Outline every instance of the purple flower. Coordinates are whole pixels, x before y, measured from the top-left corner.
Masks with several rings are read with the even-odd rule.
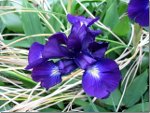
[[[46,88],[47,90],[51,87],[54,86],[62,81],[61,74],[59,68],[55,63],[51,61],[46,61],[48,62],[44,62],[37,66],[33,68],[32,73],[32,79],[37,82],[41,82],[41,86]]]
[[[128,14],[131,19],[138,23],[142,26],[149,26],[149,0],[130,0],[130,2],[128,6]]]
[[[116,65],[115,61],[108,59],[104,58],[106,59],[101,59],[97,61],[97,62],[86,69],[83,75],[82,81],[82,85],[85,92],[90,95],[98,98],[105,98],[109,96],[111,92],[115,90],[118,86],[121,79],[121,74],[117,64]]]
[[[41,86],[46,88],[47,89],[61,82],[62,81],[62,77],[63,75],[67,75],[73,71],[78,68],[84,69],[85,71],[83,75],[82,81],[82,85],[85,92],[91,96],[93,96],[99,98],[105,98],[109,96],[109,94],[117,88],[121,79],[121,74],[119,70],[118,66],[115,62],[115,61],[105,58],[105,53],[108,47],[108,43],[104,42],[97,42],[95,41],[95,37],[99,35],[101,31],[99,30],[91,30],[90,27],[94,22],[98,20],[97,18],[95,19],[87,18],[79,16],[74,16],[69,14],[68,16],[68,20],[72,25],[71,33],[69,34],[68,39],[65,34],[60,32],[55,34],[50,37],[49,38],[45,45],[42,45],[36,42],[32,44],[32,45],[29,51],[29,55],[28,57],[29,65],[25,69],[29,69],[33,68],[32,73],[32,79],[37,82],[41,82]],[[58,59],[60,60],[54,63],[51,59]]]

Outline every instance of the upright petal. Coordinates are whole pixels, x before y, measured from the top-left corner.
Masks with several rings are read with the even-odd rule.
[[[103,58],[108,47],[108,43],[104,42],[92,42],[94,43],[90,43],[88,49],[89,55],[90,53],[92,57],[93,56],[95,58],[100,59],[98,58]]]
[[[76,16],[69,14],[67,16],[68,21],[72,24],[74,25],[75,24],[78,22],[80,22],[81,27],[84,23],[88,28],[90,26],[100,18],[91,19],[93,18],[86,18],[82,16]]]
[[[32,79],[37,82],[41,82],[41,86],[47,89],[47,91],[50,87],[54,86],[62,81],[61,76],[61,74],[57,65],[52,62],[47,61],[47,62],[42,63],[42,64],[37,66],[33,68],[32,75]]]
[[[66,46],[67,40],[67,38],[65,34],[63,33],[57,33],[53,35],[49,38],[49,39],[45,46],[42,54],[43,56],[43,58],[60,58],[67,57],[69,56],[69,52]]]
[[[130,0],[128,7],[128,14],[131,19],[138,23],[142,26],[149,26],[149,0]]]
[[[44,45],[41,44],[37,42],[36,42],[32,44],[29,50],[28,61],[29,63],[25,69],[30,69],[42,63],[43,61],[44,63],[47,59],[42,58],[42,52],[44,48]]]
[[[58,66],[61,73],[63,75],[69,74],[76,69],[77,69],[77,66],[74,61],[70,59],[65,59],[67,60],[61,60],[58,62]]]
[[[121,79],[121,74],[119,70],[118,66],[115,62],[115,61],[108,59],[102,59],[100,60],[96,63],[92,65],[87,69],[85,71],[83,75],[82,81],[82,85],[84,90],[88,95],[93,96],[99,98],[105,98],[109,96],[111,92],[115,90],[118,86]]]
[[[86,35],[82,42],[82,50],[87,50],[88,47],[91,42],[92,44],[95,40],[95,37],[99,35],[101,32],[101,30],[92,30],[86,27]]]
[[[73,27],[72,27],[70,35],[68,36],[68,40],[67,47],[72,50],[72,51],[77,53],[77,52],[81,51],[82,46],[82,42],[84,38],[85,38],[87,33],[86,30],[86,26],[84,25],[81,27],[78,26],[78,22],[77,24],[73,25]]]
[[[85,69],[89,67],[87,66],[89,66],[95,62],[96,62],[96,60],[89,56],[85,54],[81,54],[83,53],[79,54],[75,60],[75,62],[81,69]]]

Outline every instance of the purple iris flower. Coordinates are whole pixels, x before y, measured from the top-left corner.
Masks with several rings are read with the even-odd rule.
[[[32,45],[29,51],[29,57],[28,55],[29,65],[25,69],[29,69],[33,68],[32,73],[32,79],[37,82],[41,82],[41,86],[46,88],[47,89],[61,82],[62,76],[70,73],[76,69],[79,68],[85,70],[85,71],[82,78],[82,86],[86,93],[92,96],[99,98],[105,98],[109,96],[111,92],[115,90],[118,86],[121,79],[121,75],[120,71],[116,62],[110,59],[105,58],[105,53],[108,47],[108,43],[104,42],[97,42],[95,41],[95,37],[99,35],[101,32],[100,30],[91,30],[90,27],[94,22],[98,20],[98,18],[95,19],[87,18],[79,16],[74,16],[69,14],[68,16],[68,20],[72,25],[71,33],[69,34],[68,39],[64,33],[57,33],[53,35],[50,37],[45,45],[42,45],[36,42]],[[60,59],[59,61],[55,62],[52,61],[52,59]]]
[[[128,6],[128,14],[131,19],[138,23],[142,26],[149,26],[149,0],[130,0],[130,2]]]

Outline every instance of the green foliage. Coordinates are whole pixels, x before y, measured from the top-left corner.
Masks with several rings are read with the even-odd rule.
[[[139,112],[149,112],[150,108],[149,110],[149,102],[147,102],[143,103],[137,104],[133,106],[126,110],[124,111],[127,112],[136,112],[134,111]]]
[[[127,89],[123,99],[123,103],[128,107],[132,106],[137,102],[138,102],[147,89],[148,88],[147,85],[147,80],[148,74],[147,69],[145,72],[135,78],[131,85],[129,85]]]
[[[119,21],[119,17],[117,8],[118,6],[117,7],[117,2],[118,1],[114,0],[110,6],[109,7],[107,11],[106,10],[105,19],[104,17],[103,23],[107,26],[111,28],[115,28],[114,27]]]
[[[114,106],[118,105],[119,101],[121,97],[121,93],[118,89],[114,91],[109,97],[109,98],[101,100],[99,101],[106,103],[104,104],[110,105],[116,107]]]
[[[30,13],[22,12],[21,14],[21,18],[23,26],[24,31],[27,36],[29,35],[40,34],[44,33],[43,30],[43,28],[39,17],[37,13],[32,13],[34,12]],[[44,37],[36,37],[28,39],[28,43],[31,44],[33,44],[31,43],[38,41],[36,42],[44,43],[45,41]],[[23,2],[23,6],[27,8],[32,8],[31,4],[30,4],[25,0]]]
[[[23,32],[22,23],[19,16],[15,13],[11,13],[13,14],[8,14],[1,17],[1,18],[3,22],[10,31],[17,32]]]
[[[141,52],[144,57],[140,56],[140,51],[134,56],[136,48],[137,48],[139,43],[143,43],[141,40],[141,35],[144,30],[147,34],[148,28],[144,28],[134,23],[128,18],[127,11],[128,4],[127,4],[126,0],[79,0],[83,6],[75,0],[44,0],[49,2],[45,3],[47,4],[39,3],[35,0],[15,0],[18,2],[14,2],[10,0],[4,0],[0,2],[0,6],[7,6],[0,9],[0,41],[1,41],[0,45],[0,77],[4,77],[12,82],[5,81],[0,79],[0,94],[4,94],[11,99],[11,101],[7,98],[0,96],[0,106],[8,102],[4,107],[0,108],[0,111],[5,111],[14,108],[15,104],[12,100],[13,98],[18,96],[18,94],[24,94],[20,91],[25,90],[25,94],[21,97],[14,99],[15,102],[21,103],[28,100],[29,96],[33,97],[36,95],[37,97],[29,101],[32,101],[40,99],[52,94],[56,93],[55,91],[60,87],[65,84],[66,81],[59,85],[49,90],[42,93],[42,88],[37,88],[37,90],[34,89],[37,84],[29,76],[31,75],[30,71],[25,71],[24,69],[25,65],[21,64],[21,66],[17,64],[10,62],[14,60],[16,61],[21,60],[26,64],[27,62],[28,49],[34,41],[44,44],[46,41],[48,36],[56,32],[64,32],[68,35],[71,28],[68,22],[66,17],[66,13],[70,13],[76,15],[80,15],[88,17],[91,17],[91,14],[96,17],[101,17],[98,23],[92,26],[93,29],[102,30],[102,34],[100,36],[96,37],[96,41],[104,41],[109,42],[109,47],[106,53],[107,58],[116,59],[122,55],[121,59],[117,61],[119,65],[120,64],[123,80],[125,79],[124,83],[121,82],[119,86],[115,91],[111,93],[109,97],[105,99],[97,99],[93,103],[93,97],[88,96],[84,93],[80,95],[77,95],[82,88],[82,85],[76,86],[53,97],[49,98],[38,107],[34,110],[44,108],[38,111],[43,112],[59,112],[63,111],[67,107],[73,110],[80,110],[86,112],[115,112],[120,102],[119,111],[122,112],[149,112],[149,87],[148,83],[149,55],[149,50],[148,43],[139,48],[143,51]],[[127,84],[127,89],[125,89],[125,95],[123,95],[124,85],[127,81],[125,78],[125,75],[129,76],[130,67],[133,71]],[[69,81],[63,88],[76,83],[83,78],[79,76],[74,79]],[[132,43],[128,45],[130,39],[133,32],[131,29],[131,25],[134,25],[134,31]],[[130,50],[132,51],[127,55],[123,56],[122,53],[126,48],[128,52]],[[122,66],[125,64],[124,61],[130,61],[122,70]],[[17,84],[24,89],[20,89],[10,82]],[[116,39],[117,37],[125,42],[124,44]],[[131,81],[132,77],[135,71],[135,78]],[[135,65],[139,65],[136,73]],[[16,89],[16,93],[12,93],[13,89],[17,88]],[[26,91],[31,90],[28,94]],[[69,99],[64,99],[63,96],[66,98],[71,98]],[[143,37],[144,41],[146,33]],[[133,61],[135,63],[132,67]],[[43,34],[42,36],[38,34]],[[1,48],[3,46],[4,44],[4,48]],[[8,92],[3,92],[6,90]],[[121,97],[123,99],[121,102]],[[46,107],[50,105],[50,107]]]

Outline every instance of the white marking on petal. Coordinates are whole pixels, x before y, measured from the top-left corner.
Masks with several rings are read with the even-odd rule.
[[[55,66],[52,70],[51,75],[52,76],[60,75],[59,68]]]
[[[95,66],[94,66],[88,70],[88,74],[89,73],[94,77],[99,79],[100,78],[99,73],[99,69]]]

